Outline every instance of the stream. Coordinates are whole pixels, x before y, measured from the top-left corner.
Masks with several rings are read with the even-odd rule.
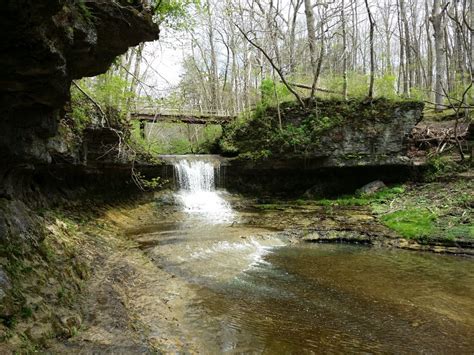
[[[310,352],[429,353],[472,353],[474,346],[474,271],[472,259],[467,258],[342,244],[292,244],[278,232],[271,223],[248,224],[249,217],[258,220],[258,212],[238,208],[239,198],[218,187],[220,174],[219,160],[209,156],[173,157],[175,179],[178,188],[169,201],[159,204],[163,217],[135,232],[136,240],[156,265],[185,282],[193,291],[184,308],[182,330],[188,339],[205,353],[306,353]]]

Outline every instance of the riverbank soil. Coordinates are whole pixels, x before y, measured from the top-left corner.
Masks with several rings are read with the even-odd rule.
[[[9,319],[3,318],[0,332],[3,340],[0,346],[0,352],[5,353],[21,352],[28,353],[47,349],[53,353],[95,353],[105,351],[109,353],[138,353],[156,351],[173,351],[191,350],[193,346],[180,339],[180,330],[176,318],[183,298],[187,298],[185,286],[172,276],[159,269],[140,250],[137,243],[124,235],[126,229],[154,218],[154,204],[139,205],[137,201],[116,205],[105,205],[92,202],[84,204],[41,212],[47,232],[40,248],[45,252],[37,257],[19,256],[14,260],[2,260],[3,266],[16,269],[8,271],[14,278],[10,281],[14,288],[10,301],[11,314]]]

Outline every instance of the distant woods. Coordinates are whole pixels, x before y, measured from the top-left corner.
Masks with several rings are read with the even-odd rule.
[[[247,111],[261,102],[274,104],[293,99],[303,104],[312,96],[325,96],[370,98],[377,97],[420,99],[430,103],[438,110],[448,107],[463,109],[473,104],[471,85],[473,81],[474,29],[474,0],[321,0],[203,0],[182,2],[182,7],[173,8],[173,22],[163,20],[166,8],[158,11],[163,27],[171,22],[172,31],[165,29],[162,33],[162,41],[176,45],[184,54],[182,75],[179,84],[165,92],[150,84],[159,74],[150,64],[150,57],[166,55],[166,51],[156,50],[150,54],[150,44],[133,48],[117,62],[110,75],[121,77],[122,92],[130,91],[136,96],[158,99],[168,107],[184,108],[209,112],[216,111],[234,114]],[[129,105],[131,97],[128,93],[120,103]],[[176,42],[173,37],[185,39]]]
[[[414,98],[432,102],[438,110],[451,105],[450,101],[468,100],[463,104],[472,103],[472,94],[462,95],[473,79],[474,8],[472,0],[443,1],[439,0],[344,0],[340,1],[318,0],[243,0],[224,1],[205,0],[203,9],[196,11],[195,22],[189,30],[190,53],[185,59],[185,73],[178,89],[187,103],[208,108],[223,109],[236,113],[247,109],[263,99],[281,100],[293,97],[298,101],[319,94],[328,95],[368,97],[379,96]],[[272,81],[274,93],[261,92],[266,81]]]

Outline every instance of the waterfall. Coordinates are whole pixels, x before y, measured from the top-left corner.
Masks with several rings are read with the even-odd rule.
[[[215,166],[212,161],[196,160],[191,161],[186,159],[183,159],[174,164],[179,187],[183,190],[192,191],[211,191],[215,190],[215,178],[219,173],[219,165]]]
[[[207,222],[214,223],[227,223],[233,220],[233,212],[229,203],[223,198],[224,192],[216,189],[216,181],[219,177],[220,173],[220,161],[211,157],[201,156],[185,156],[181,157],[177,157],[173,162],[177,182],[179,190],[176,195],[185,212],[197,215],[204,218]]]

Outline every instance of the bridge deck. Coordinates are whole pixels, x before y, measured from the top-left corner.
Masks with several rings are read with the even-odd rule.
[[[199,124],[225,124],[229,123],[235,119],[235,116],[220,115],[206,114],[197,114],[175,113],[159,113],[155,114],[147,113],[132,113],[131,116],[133,120],[137,120],[143,122],[167,122],[176,123]]]

